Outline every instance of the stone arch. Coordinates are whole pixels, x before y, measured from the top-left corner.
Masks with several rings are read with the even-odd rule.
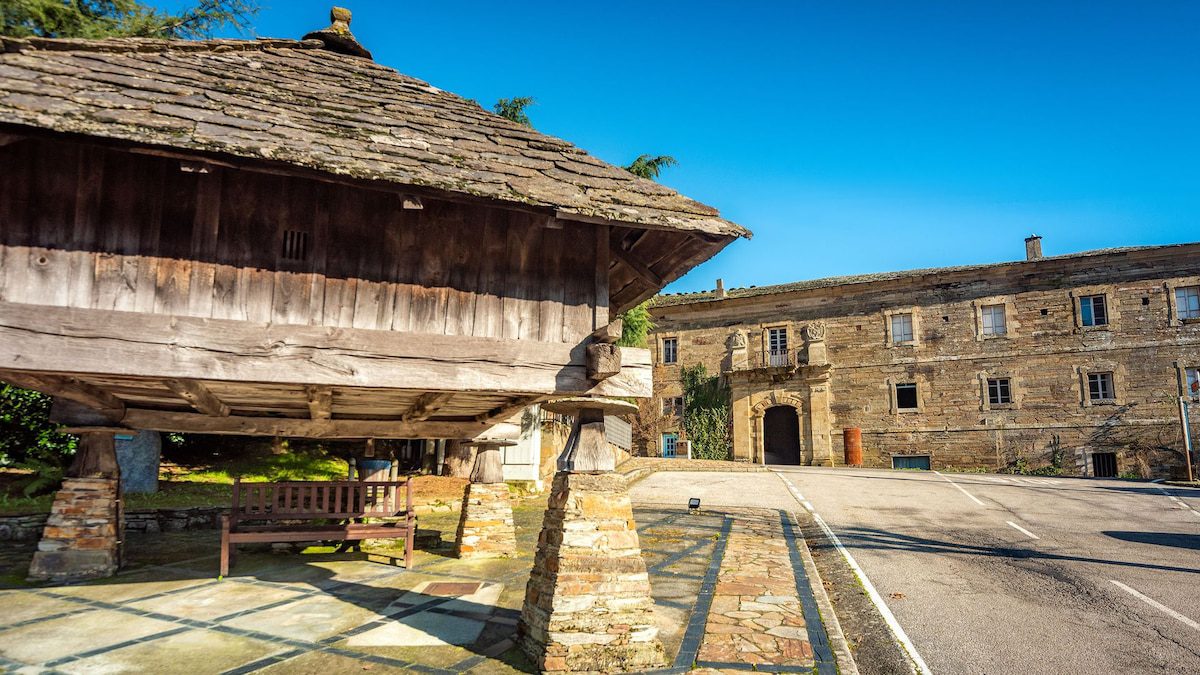
[[[758,460],[763,463],[802,464],[807,455],[804,428],[807,415],[804,401],[801,397],[787,392],[777,390],[771,392],[751,408],[752,427],[754,434],[754,447]],[[776,408],[787,408],[791,411],[779,410],[768,419],[768,411]],[[788,420],[783,428],[779,427],[781,417]],[[780,443],[787,447],[781,450]]]
[[[753,406],[751,412],[752,416],[756,418],[760,418],[764,416],[767,409],[782,405],[790,406],[796,409],[798,413],[805,410],[804,402],[801,398],[788,392],[776,391],[772,391],[764,399]]]

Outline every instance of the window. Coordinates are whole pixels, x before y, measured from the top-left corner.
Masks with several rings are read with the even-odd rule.
[[[1084,326],[1103,326],[1108,324],[1108,316],[1105,297],[1104,295],[1093,295],[1080,297],[1080,312],[1081,324]]]
[[[1007,331],[1005,307],[1003,304],[994,304],[992,305],[986,305],[981,308],[982,322],[982,331],[984,336],[996,336],[1005,335]]]
[[[1186,388],[1185,395],[1192,397],[1194,399],[1200,399],[1200,368],[1188,368],[1186,371]]]
[[[918,410],[917,383],[896,383],[895,388],[896,406],[898,410]]]
[[[684,409],[684,400],[682,396],[664,397],[662,400],[662,409],[663,415],[681,417]]]
[[[292,230],[285,230],[282,251],[282,259],[289,261],[304,261],[308,258],[309,240],[308,232]]]
[[[1188,286],[1175,289],[1175,295],[1178,318],[1181,320],[1200,319],[1200,286]]]
[[[768,332],[769,366],[784,366],[789,365],[788,352],[788,337],[786,328],[769,328]]]
[[[893,344],[898,344],[914,341],[912,314],[905,313],[903,314],[894,314],[890,316],[892,339]]]
[[[662,451],[662,457],[667,458],[672,458],[676,457],[677,444],[678,440],[678,435],[674,433],[664,433],[662,436],[662,443],[661,447]]]
[[[989,378],[987,382],[989,406],[1012,404],[1011,385],[1010,378]]]
[[[1115,392],[1113,384],[1113,373],[1109,372],[1096,372],[1094,373],[1088,373],[1089,400],[1093,402],[1098,402],[1111,401],[1115,400]]]
[[[678,338],[664,338],[662,341],[662,364],[673,364],[677,363],[678,357]]]

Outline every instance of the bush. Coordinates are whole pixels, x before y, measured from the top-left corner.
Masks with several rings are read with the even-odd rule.
[[[732,418],[730,388],[719,376],[709,376],[703,363],[681,369],[681,378],[684,395],[684,405],[683,426],[687,439],[692,442],[692,458],[731,460]]]

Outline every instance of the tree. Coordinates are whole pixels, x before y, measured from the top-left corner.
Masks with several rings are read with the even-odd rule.
[[[662,170],[668,167],[679,165],[677,160],[668,155],[653,156],[648,154],[643,154],[634,160],[626,169],[626,170],[635,175],[645,179],[656,180],[659,176]]]
[[[510,99],[506,98],[500,98],[494,106],[494,111],[498,115],[516,123],[532,128],[532,124],[526,112],[526,108],[535,103],[535,99],[531,97],[514,97]]]
[[[616,344],[623,347],[643,347],[646,343],[647,336],[654,326],[648,307],[648,301],[629,309],[621,315],[623,322],[622,334]]]
[[[174,13],[154,8],[139,0],[0,0],[0,34],[12,37],[91,38],[116,37],[137,37],[199,39],[211,36],[214,31],[227,26],[240,30],[245,30],[258,10],[257,0],[201,0]]]

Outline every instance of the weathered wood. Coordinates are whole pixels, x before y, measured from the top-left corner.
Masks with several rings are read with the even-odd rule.
[[[545,397],[537,396],[532,397],[524,397],[516,401],[499,406],[477,416],[476,421],[483,424],[492,424],[506,420],[522,410],[543,400]]]
[[[430,392],[422,395],[412,407],[402,415],[401,419],[405,422],[415,422],[427,420],[430,417],[453,397],[453,394],[446,392]]]
[[[431,382],[444,391],[491,391],[508,394],[570,395],[578,393],[622,397],[651,396],[649,351],[622,347],[622,373],[596,384],[587,377],[585,345],[452,336],[397,334],[392,332],[281,325],[0,303],[0,369],[124,375],[144,377],[426,390]]]
[[[603,343],[615,343],[620,339],[623,333],[623,318],[618,318],[597,328],[590,336],[594,342]]]
[[[485,442],[479,442],[477,448],[473,469],[470,474],[471,483],[494,484],[504,483],[501,444]],[[512,445],[510,441],[507,445]]]
[[[118,478],[120,473],[115,448],[115,441],[112,433],[95,432],[81,435],[76,451],[74,460],[66,472],[66,476],[81,478],[89,477],[112,478]]]
[[[0,379],[22,388],[39,391],[54,397],[68,400],[83,405],[106,419],[119,422],[125,413],[125,405],[121,400],[110,393],[73,377],[44,374],[33,374],[16,371],[1,371]]]
[[[620,374],[621,370],[621,348],[614,344],[606,343],[595,343],[587,346],[588,375],[592,380],[599,381]]]
[[[355,439],[372,438],[411,439],[434,438],[472,438],[486,431],[493,425],[472,420],[454,421],[401,422],[396,420],[339,420],[319,421],[291,418],[231,416],[221,418],[200,414],[137,409],[129,409],[121,423],[129,428],[169,432],[304,438],[334,438]]]
[[[445,446],[442,475],[447,477],[464,478],[470,478],[477,449],[460,439],[448,439]]]
[[[604,410],[595,408],[586,408],[579,411],[575,418],[572,430],[566,445],[558,460],[558,470],[582,473],[611,471],[615,469],[615,454],[608,445],[605,431]]]
[[[613,249],[611,252],[612,256],[633,271],[647,283],[657,289],[665,285],[665,280],[629,252]]]
[[[207,415],[218,417],[228,417],[231,412],[230,408],[216,396],[203,384],[194,380],[185,380],[169,378],[163,381],[166,386],[186,401],[196,410]]]
[[[332,415],[332,401],[333,395],[332,388],[328,387],[316,386],[309,385],[305,388],[310,414],[310,419],[316,421],[326,421],[331,419]]]

